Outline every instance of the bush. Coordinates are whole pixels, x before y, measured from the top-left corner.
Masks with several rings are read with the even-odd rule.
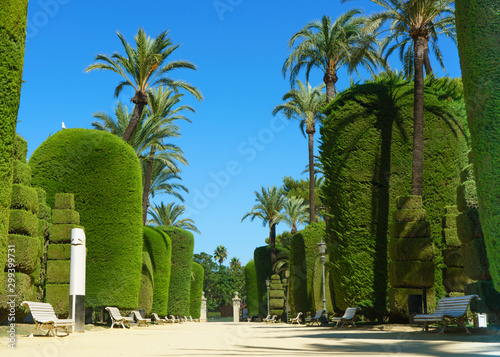
[[[430,289],[434,284],[434,261],[391,261],[389,264],[389,271],[390,283],[392,287],[398,288],[402,287],[407,288],[421,288],[423,285]]]
[[[489,269],[489,262],[486,251],[484,243],[484,239],[476,239],[470,242],[462,244],[462,254],[464,265],[464,269],[467,274],[471,279],[476,280],[485,280],[483,281],[491,280],[491,277]]]
[[[191,280],[190,295],[190,307],[189,314],[195,319],[200,318],[201,314],[201,300],[203,288],[204,275],[204,271],[203,267],[199,264],[193,261],[192,266],[192,271],[195,278]]]
[[[47,254],[47,259],[50,260],[70,260],[71,256],[71,244],[50,244],[48,245]]]
[[[40,246],[38,238],[21,235],[16,235],[10,234],[8,240],[8,245],[11,245],[15,246],[15,252],[16,272],[21,272],[26,274],[30,274],[36,269],[40,262],[39,258],[39,254]]]
[[[56,193],[74,193],[74,206],[80,215],[80,224],[85,227],[87,242],[86,307],[115,306],[122,309],[137,308],[141,276],[142,256],[142,183],[140,165],[133,148],[118,137],[102,131],[82,129],[64,129],[52,135],[34,151],[29,162],[33,177],[33,184],[41,187],[46,191],[47,201],[51,208],[72,209],[71,199],[62,195],[56,204]],[[51,235],[51,241],[70,242],[60,236],[56,239]],[[50,233],[55,233],[52,227]]]
[[[192,233],[188,231],[179,228],[167,226],[159,227],[170,237],[172,246],[172,259],[170,283],[168,295],[168,313],[179,316],[189,315],[192,262],[194,245],[194,238]]]
[[[254,249],[254,260],[256,269],[257,283],[257,287],[258,297],[257,295],[258,307],[260,316],[267,316],[267,291],[266,280],[271,278],[272,274],[273,275],[271,263],[271,248],[268,246],[262,246]],[[278,247],[276,247],[277,254],[279,252]]]
[[[38,229],[38,220],[35,214],[28,211],[22,210],[13,209],[10,211],[9,228],[9,234],[17,234],[29,236],[36,236]]]
[[[70,280],[70,260],[48,260],[47,263],[47,284],[69,284]],[[53,301],[48,301],[51,302]]]
[[[38,197],[36,189],[20,184],[12,184],[12,192],[11,209],[16,209],[28,211],[34,214],[38,214]]]
[[[251,316],[259,316],[259,302],[258,297],[257,276],[255,264],[255,261],[252,260],[245,265],[245,284],[246,288],[247,298],[246,303],[247,301],[248,315]]]
[[[143,261],[141,279],[141,284],[139,292],[138,304],[138,308],[145,310],[145,312],[148,316],[152,311],[154,296],[154,271],[150,255],[148,251],[145,251],[142,253]]]

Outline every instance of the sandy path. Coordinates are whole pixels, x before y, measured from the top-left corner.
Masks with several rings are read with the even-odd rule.
[[[463,332],[441,334],[420,332],[418,328],[388,325],[383,328],[351,328],[339,329],[279,324],[245,323],[184,323],[171,325],[140,327],[125,330],[121,329],[98,328],[84,333],[76,333],[64,338],[18,336],[15,350],[8,349],[5,340],[0,347],[0,356],[47,357],[129,356],[305,356],[323,356],[327,355],[342,356],[384,356],[396,354],[400,356],[500,356],[500,334],[475,334],[467,335]]]

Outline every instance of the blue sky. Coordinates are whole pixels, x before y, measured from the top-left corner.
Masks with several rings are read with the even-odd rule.
[[[281,186],[283,177],[306,178],[302,173],[307,163],[307,140],[302,136],[297,122],[273,117],[271,112],[290,88],[288,79],[283,78],[281,68],[288,54],[288,39],[310,21],[320,19],[324,14],[334,18],[356,6],[369,14],[381,8],[367,0],[354,1],[344,4],[337,0],[273,0],[189,0],[173,1],[147,0],[141,1],[117,0],[33,0],[29,2],[27,38],[21,99],[17,132],[28,141],[28,156],[50,135],[61,129],[61,121],[69,128],[91,128],[92,114],[98,110],[113,114],[118,99],[132,110],[132,92],[126,91],[117,99],[112,95],[120,79],[115,73],[97,72],[85,73],[84,69],[93,62],[97,53],[111,54],[115,51],[124,52],[115,31],[120,31],[130,43],[141,26],[152,38],[166,29],[175,44],[183,44],[171,58],[189,60],[198,66],[198,71],[180,70],[171,74],[173,78],[186,80],[199,88],[206,99],[200,103],[186,95],[184,102],[196,108],[196,113],[188,115],[192,123],[181,123],[182,138],[174,142],[182,148],[190,164],[182,172],[183,183],[191,192],[184,195],[189,217],[194,220],[202,235],[195,234],[195,253],[204,252],[212,254],[218,244],[228,249],[228,260],[235,256],[245,264],[252,258],[254,249],[263,244],[269,230],[260,221],[240,220],[254,206],[255,192],[262,186]],[[440,39],[448,76],[460,76],[458,53],[454,44],[446,39]],[[337,90],[348,88],[350,78],[345,71],[340,71]],[[322,75],[319,70],[311,75],[310,82],[314,87],[322,82]],[[171,202],[174,198],[165,195],[155,197],[154,202]],[[433,67],[439,76],[445,74],[433,60]],[[389,63],[395,68],[402,67],[396,57]],[[289,229],[283,224],[278,224],[278,233]],[[362,73],[362,79],[369,78],[368,74]]]

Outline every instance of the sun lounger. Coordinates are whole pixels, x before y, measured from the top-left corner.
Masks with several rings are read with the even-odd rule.
[[[273,315],[271,318],[266,320],[266,323],[275,323],[276,321],[277,315]]]
[[[167,323],[166,319],[163,319],[159,317],[156,313],[151,313],[151,321],[156,324],[163,324]]]
[[[112,321],[111,328],[116,324],[121,327],[126,328],[126,326],[130,327],[130,323],[135,321],[132,317],[123,317],[117,307],[106,307],[105,309],[107,310],[109,314]]]
[[[149,319],[143,318],[139,311],[135,310],[131,311],[136,321],[137,326],[146,325],[144,326],[149,326],[148,323],[151,322],[151,319]]]
[[[352,307],[346,309],[343,316],[339,317],[333,317],[331,321],[336,323],[335,327],[339,327],[338,326],[340,322],[342,328],[346,323],[355,327],[355,320],[357,311],[361,309],[357,307]]]
[[[174,315],[170,315],[171,317],[172,322],[175,323],[179,323],[181,322],[180,319],[176,318]]]
[[[190,314],[189,318],[191,322],[200,322],[200,319],[199,318],[193,319],[191,315]]]
[[[290,321],[292,325],[293,324],[296,323],[300,325],[300,317],[304,314],[301,312],[300,311],[294,319],[293,317]]]
[[[34,332],[39,329],[48,329],[47,335],[57,336],[57,329],[64,329],[68,336],[70,332],[67,328],[75,325],[75,321],[72,319],[59,319],[56,315],[54,309],[50,303],[35,302],[29,301],[25,301],[21,303],[21,306],[28,307],[35,322],[35,329],[30,335],[30,337],[33,336]]]

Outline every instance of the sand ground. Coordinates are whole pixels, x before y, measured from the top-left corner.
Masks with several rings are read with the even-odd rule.
[[[411,356],[500,356],[500,332],[496,331],[475,332],[467,335],[463,331],[449,332],[440,335],[434,331],[423,333],[419,328],[400,325],[388,325],[337,329],[330,327],[302,326],[281,324],[210,322],[208,323],[189,323],[133,327],[131,329],[96,327],[89,331],[58,338],[41,336],[29,337],[21,335],[17,336],[15,349],[8,348],[6,339],[0,342],[0,356],[47,357],[130,356],[326,356],[384,356],[388,355]]]

